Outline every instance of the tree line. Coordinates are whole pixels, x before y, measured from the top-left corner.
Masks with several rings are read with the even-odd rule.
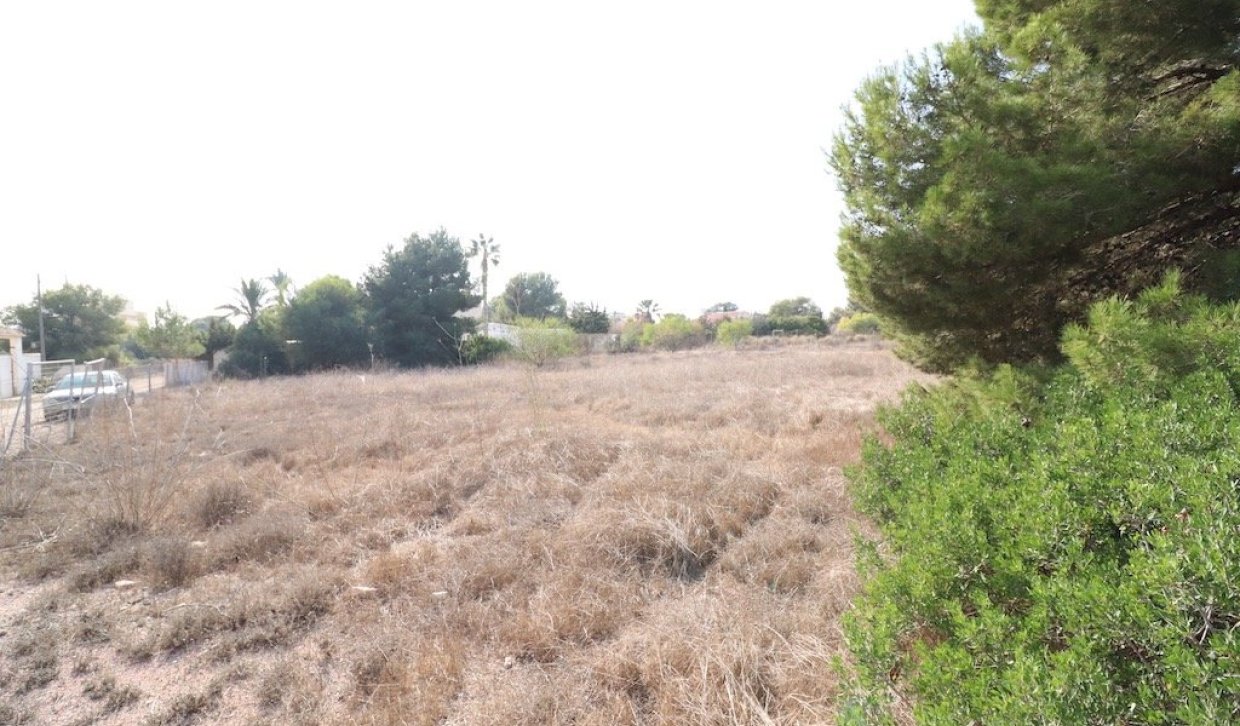
[[[42,295],[45,358],[108,359],[195,358],[212,361],[218,351],[228,351],[220,373],[242,377],[371,365],[378,360],[401,367],[477,363],[509,350],[509,346],[479,334],[476,320],[461,314],[481,305],[481,322],[504,322],[523,328],[590,334],[617,333],[617,350],[650,347],[673,350],[720,340],[731,345],[747,335],[825,335],[834,324],[851,332],[874,332],[877,323],[853,304],[827,315],[805,296],[779,301],[768,312],[733,321],[726,318],[739,312],[735,303],[718,303],[697,321],[678,314],[662,315],[655,300],[641,300],[632,316],[618,316],[593,303],[568,304],[555,278],[545,272],[515,273],[496,296],[488,299],[489,273],[500,262],[501,248],[483,235],[465,244],[442,229],[425,235],[414,233],[397,246],[389,246],[356,283],[330,274],[298,288],[282,269],[265,278],[242,278],[217,315],[190,320],[167,304],[156,309],[152,322],[141,321],[135,330],[126,330],[119,317],[126,301],[86,285],[67,285]],[[39,300],[6,309],[2,319],[30,335],[39,329]],[[554,349],[565,354],[577,346],[561,336]],[[468,263],[476,257],[481,273],[476,285]],[[543,342],[557,337],[547,332],[537,334]]]

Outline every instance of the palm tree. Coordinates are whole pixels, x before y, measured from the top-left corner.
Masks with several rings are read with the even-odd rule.
[[[636,313],[636,318],[643,319],[647,322],[653,323],[660,310],[659,305],[650,299],[640,300]]]
[[[255,322],[262,311],[266,297],[269,291],[263,283],[256,279],[247,280],[243,278],[239,288],[232,289],[239,304],[231,304],[221,305],[217,309],[229,311],[230,315],[244,317],[247,324]]]
[[[289,294],[292,290],[292,278],[279,267],[276,272],[267,279],[273,285],[277,298],[277,305],[282,308],[287,306]]]
[[[484,322],[490,323],[490,310],[488,304],[488,277],[489,265],[499,265],[499,245],[495,244],[492,238],[488,238],[480,234],[478,238],[471,241],[470,257],[481,254],[482,313]]]

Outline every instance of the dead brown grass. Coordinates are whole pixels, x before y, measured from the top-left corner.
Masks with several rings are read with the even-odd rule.
[[[870,532],[849,507],[841,468],[855,459],[875,403],[893,397],[914,375],[879,345],[781,341],[739,349],[573,359],[535,370],[517,365],[418,373],[342,374],[217,385],[141,402],[135,409],[82,422],[77,442],[5,464],[0,475],[0,692],[8,716],[37,722],[483,724],[831,723],[835,676],[829,664],[842,648],[836,620],[857,588],[851,561],[854,531]]]

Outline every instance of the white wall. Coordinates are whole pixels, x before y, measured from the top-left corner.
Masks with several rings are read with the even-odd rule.
[[[501,339],[515,346],[520,346],[520,339],[519,328],[515,326],[492,322],[485,324],[483,332],[487,336],[496,339]]]
[[[13,372],[14,368],[12,356],[7,354],[0,354],[0,398],[7,398],[14,395],[13,376]]]

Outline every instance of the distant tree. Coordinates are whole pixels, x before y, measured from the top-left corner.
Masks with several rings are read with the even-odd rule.
[[[596,304],[575,303],[569,313],[567,322],[574,331],[584,334],[600,334],[609,332],[611,321],[610,316],[605,309],[599,308]]]
[[[735,303],[729,302],[721,302],[713,305],[706,309],[705,313],[713,313],[734,312],[739,309]]]
[[[881,320],[872,313],[864,312],[856,312],[844,317],[838,322],[837,330],[842,333],[865,334],[875,334],[881,332]]]
[[[644,299],[639,302],[635,315],[636,318],[648,323],[654,323],[660,311],[659,305],[650,299]]]
[[[286,373],[289,369],[286,343],[279,316],[274,309],[260,312],[255,320],[245,323],[237,332],[227,360],[219,369],[224,375],[249,378]]]
[[[799,297],[779,301],[773,304],[766,315],[756,316],[753,322],[753,334],[759,336],[772,334],[821,336],[828,332],[828,326],[823,318],[821,309],[807,297]]]
[[[201,335],[184,316],[172,310],[169,302],[156,309],[153,326],[143,320],[134,334],[135,340],[148,356],[167,359],[184,358],[194,358],[203,354],[205,350]]]
[[[849,300],[845,306],[832,309],[825,319],[828,329],[834,329],[842,319],[859,312],[866,312],[863,308],[853,300]]]
[[[786,318],[804,316],[822,318],[823,314],[821,308],[815,304],[807,297],[797,297],[779,301],[773,304],[768,312],[769,316]]]
[[[44,317],[44,334],[48,350],[41,352],[45,360],[71,358],[81,360],[100,358],[114,353],[124,331],[124,325],[119,316],[126,303],[122,297],[108,295],[92,286],[67,284],[58,290],[44,291],[42,298]],[[39,303],[35,298],[30,304],[13,306],[7,309],[3,317],[6,324],[20,326],[26,336],[25,349],[38,350]]]
[[[491,299],[488,308],[488,313],[492,319],[500,321],[504,323],[510,323],[517,318],[515,313],[509,309],[502,293]]]
[[[579,352],[578,336],[569,329],[564,328],[560,322],[553,319],[521,318],[515,321],[518,327],[517,336],[519,343],[511,353],[512,357],[537,366],[542,366],[551,360],[570,356]]]
[[[750,337],[753,332],[753,324],[751,320],[743,319],[727,320],[720,323],[716,331],[715,341],[722,345],[736,346],[744,339]]]
[[[272,283],[273,289],[277,297],[276,304],[282,308],[287,306],[293,291],[293,285],[292,278],[286,274],[283,270],[278,268],[276,272],[267,279]]]
[[[549,318],[564,318],[566,310],[566,302],[558,289],[558,282],[544,271],[534,273],[520,273],[511,278],[506,285],[503,295],[505,306],[516,317],[536,318],[541,320]]]
[[[338,276],[329,275],[307,284],[289,304],[284,320],[284,329],[289,338],[297,341],[291,361],[297,368],[314,369],[359,365],[369,360],[363,296],[352,283]]]
[[[236,303],[220,305],[217,309],[228,311],[230,315],[243,318],[246,324],[255,322],[264,308],[267,296],[269,292],[265,285],[257,279],[246,280],[242,279],[239,287],[233,290],[236,296]]]
[[[669,351],[682,350],[699,346],[707,343],[707,336],[701,324],[682,315],[673,313],[663,317],[658,323],[647,325],[642,329],[641,345]]]
[[[388,248],[380,265],[371,267],[363,278],[362,285],[368,317],[377,351],[388,360],[403,366],[443,365],[461,362],[460,347],[465,333],[473,329],[472,322],[456,315],[478,304],[479,298],[473,294],[466,257],[459,240],[441,229],[425,237],[413,233],[400,249]]]
[[[209,366],[214,366],[214,356],[216,352],[227,349],[233,344],[237,331],[236,327],[224,316],[211,316],[203,318],[198,318],[191,322],[191,326],[196,330],[204,347],[204,352],[198,358],[207,362]]]
[[[477,239],[471,240],[469,256],[479,256],[481,268],[481,294],[483,308],[482,312],[484,322],[490,322],[490,309],[488,303],[488,281],[489,267],[493,265],[498,266],[500,249],[499,245],[494,243],[493,239],[480,234]]]
[[[466,365],[472,365],[485,363],[511,355],[514,351],[514,347],[505,340],[484,335],[472,335],[465,340],[460,349],[461,362]]]

